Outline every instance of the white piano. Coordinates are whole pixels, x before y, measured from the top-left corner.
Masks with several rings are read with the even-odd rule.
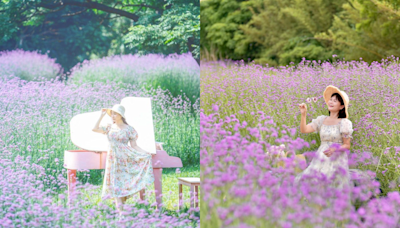
[[[81,150],[66,150],[64,154],[64,166],[67,170],[68,178],[68,191],[70,196],[76,184],[76,173],[78,169],[105,169],[108,144],[108,140],[106,135],[97,133],[92,131],[95,124],[101,114],[101,111],[80,114],[73,117],[70,122],[71,142]],[[162,143],[155,142],[151,103],[151,98],[133,97],[126,97],[119,103],[125,107],[125,114],[127,123],[135,128],[139,136],[137,142],[138,146],[147,151],[153,154],[152,158],[152,162],[155,180],[154,184],[156,201],[159,208],[162,201],[161,195],[162,193],[162,168],[175,168],[182,167],[182,163],[181,158],[170,156],[162,149]],[[105,114],[99,126],[112,123],[111,117]],[[144,200],[144,188],[140,193],[140,198]]]

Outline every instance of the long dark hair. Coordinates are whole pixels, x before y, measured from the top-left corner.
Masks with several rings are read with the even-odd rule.
[[[122,117],[122,115],[118,113],[121,117],[124,124],[128,125],[129,127],[129,125],[124,117]]]
[[[122,120],[125,124],[129,126],[129,124],[127,123],[125,118],[121,116]]]
[[[345,107],[339,111],[338,119],[339,118],[346,118],[346,112]],[[344,104],[342,97],[337,93],[335,93],[331,95],[331,97],[336,96],[336,97],[341,104],[341,105],[345,105]],[[330,116],[330,111],[328,111],[329,113]]]

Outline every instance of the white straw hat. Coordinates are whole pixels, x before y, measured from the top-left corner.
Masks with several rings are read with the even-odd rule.
[[[107,113],[110,117],[111,115],[111,111],[113,111],[119,113],[122,117],[126,119],[124,113],[125,115],[125,109],[122,105],[118,104],[115,104],[111,109],[107,109]]]
[[[329,101],[332,95],[332,94],[337,93],[340,95],[343,100],[345,108],[346,118],[350,117],[349,116],[348,111],[349,98],[347,94],[343,91],[339,90],[337,87],[330,85],[325,89],[325,90],[323,94],[324,99],[327,105],[328,105],[328,101]]]

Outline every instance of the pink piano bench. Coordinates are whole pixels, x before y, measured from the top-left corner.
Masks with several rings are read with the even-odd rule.
[[[198,207],[198,188],[200,185],[200,178],[196,178],[180,177],[182,178],[178,178],[179,192],[179,208],[183,207],[182,196],[183,198],[182,189],[182,185],[185,185],[190,187],[190,207],[194,207],[194,200],[195,202],[195,206]],[[193,200],[194,195],[195,195],[195,199]]]

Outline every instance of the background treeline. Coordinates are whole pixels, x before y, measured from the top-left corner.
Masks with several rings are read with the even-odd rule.
[[[366,62],[378,61],[391,55],[400,56],[400,0],[249,0],[245,1],[235,0],[203,0],[200,5],[201,13],[201,22],[200,43],[201,57],[208,60],[225,59],[242,60],[255,60],[256,63],[269,64],[270,66],[285,65],[292,63],[299,63],[303,57],[314,60],[333,60],[334,56],[348,60],[359,60],[361,55]]]
[[[37,50],[47,54],[61,64],[66,72],[78,63],[86,60],[121,54],[146,54],[155,53],[168,55],[175,53],[179,54],[191,52],[194,58],[199,62],[200,50],[200,27],[199,23],[200,5],[198,0],[118,0],[91,1],[83,0],[38,0],[34,1],[18,0],[0,0],[0,50],[10,50],[21,49],[27,51]]]

